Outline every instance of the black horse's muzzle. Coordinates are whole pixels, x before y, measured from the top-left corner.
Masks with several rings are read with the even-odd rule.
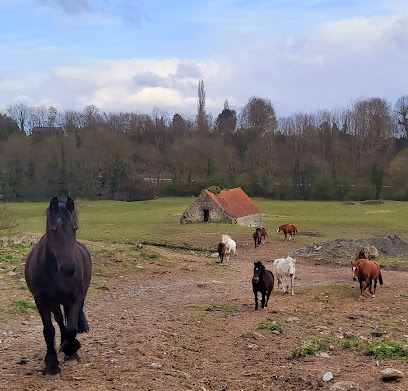
[[[253,276],[252,281],[252,283],[258,283],[259,281],[259,277],[255,276]]]
[[[60,270],[64,277],[68,277],[69,278],[74,276],[75,272],[75,266],[73,265],[65,264],[61,266],[60,265]]]

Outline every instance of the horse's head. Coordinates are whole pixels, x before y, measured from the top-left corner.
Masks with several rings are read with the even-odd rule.
[[[256,261],[258,262],[254,262],[254,274],[252,280],[253,283],[258,283],[262,272],[265,268],[261,261]]]
[[[280,226],[279,228],[278,226],[277,233],[280,233],[282,229],[282,226]]]
[[[353,280],[356,281],[358,277],[358,263],[356,262],[351,262],[352,270],[352,272]]]
[[[64,277],[71,277],[75,275],[76,264],[74,254],[74,249],[76,241],[77,221],[77,217],[74,206],[74,201],[68,196],[66,203],[55,197],[50,202],[48,210],[47,208],[46,233],[46,239],[47,251],[49,251],[57,265],[58,270]]]

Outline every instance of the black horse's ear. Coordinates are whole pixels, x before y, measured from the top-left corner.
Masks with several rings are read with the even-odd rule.
[[[59,198],[55,197],[50,201],[50,204],[49,209],[51,213],[56,213],[58,210],[58,199]]]
[[[72,213],[74,210],[74,202],[72,198],[71,197],[67,197],[66,208]]]

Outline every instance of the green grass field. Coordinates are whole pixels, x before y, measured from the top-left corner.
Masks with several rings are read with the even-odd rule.
[[[76,203],[79,213],[80,228],[78,232],[78,238],[84,240],[117,243],[147,242],[180,245],[188,245],[194,247],[205,247],[209,244],[213,245],[213,234],[227,233],[233,236],[252,232],[254,228],[218,223],[180,225],[179,220],[182,213],[196,198],[162,198],[156,200],[137,202],[95,201],[80,201]],[[253,199],[265,214],[264,225],[269,234],[275,234],[276,228],[283,223],[296,223],[301,236],[297,240],[303,245],[342,238],[356,238],[393,235],[408,238],[408,218],[408,202],[387,202],[372,205],[366,204],[348,205],[338,202],[294,201],[280,201],[261,199]],[[8,208],[13,211],[18,224],[9,235],[43,234],[45,229],[45,210],[49,203],[10,203]]]

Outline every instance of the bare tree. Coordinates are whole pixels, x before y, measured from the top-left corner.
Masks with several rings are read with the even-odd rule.
[[[21,131],[27,133],[27,122],[29,114],[29,109],[27,105],[23,103],[21,103],[8,107],[7,111],[10,116],[18,125]]]

